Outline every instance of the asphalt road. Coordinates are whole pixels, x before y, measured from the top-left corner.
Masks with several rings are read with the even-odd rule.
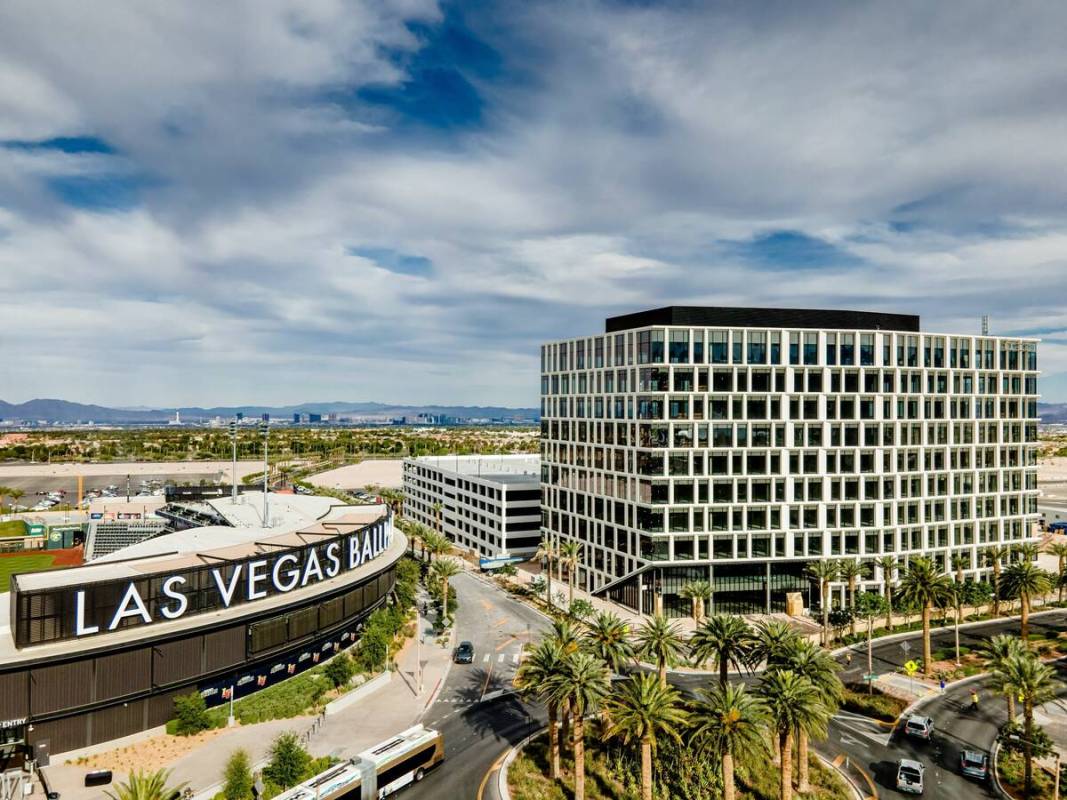
[[[440,689],[438,696],[423,719],[423,724],[442,732],[445,740],[445,762],[419,782],[397,795],[404,800],[465,800],[484,797],[488,800],[496,799],[495,781],[485,779],[493,766],[509,748],[546,724],[545,712],[541,707],[524,703],[513,694],[507,693],[511,688],[522,644],[549,626],[546,619],[528,607],[511,599],[499,589],[470,574],[461,574],[452,581],[459,603],[456,621],[456,642],[470,640],[475,648],[474,662],[469,665],[453,664]]]
[[[544,710],[507,693],[516,667],[513,655],[529,635],[535,639],[548,623],[541,615],[507,597],[502,591],[466,573],[453,580],[461,604],[457,619],[457,641],[468,639],[474,644],[476,655],[473,665],[453,665],[423,723],[443,731],[446,744],[446,761],[420,783],[400,793],[405,800],[430,800],[434,798],[497,800],[495,788],[496,769],[507,749],[546,724]],[[1006,719],[1005,702],[983,689],[979,712],[969,711],[970,687],[981,683],[958,686],[923,703],[919,711],[934,718],[938,745],[915,740],[870,719],[843,711],[832,720],[827,740],[816,745],[820,753],[849,771],[865,797],[891,798],[904,796],[895,789],[896,761],[901,758],[913,758],[926,764],[926,797],[962,800],[993,796],[990,786],[959,775],[959,753],[963,748],[990,752],[999,728]],[[899,640],[874,644],[874,672],[894,670],[922,651],[918,633],[912,635],[906,652]],[[1018,620],[1000,620],[961,630],[961,644],[973,648],[997,633],[1018,633]],[[1067,630],[1067,611],[1058,611],[1031,618],[1032,632]],[[851,663],[842,655],[845,681],[858,681],[867,670],[865,645],[856,645]],[[710,685],[712,676],[673,673],[670,680],[689,694]],[[951,628],[932,635],[933,648],[950,647],[954,640]],[[1067,685],[1067,664],[1059,664],[1061,678]],[[941,750],[940,760],[934,757],[937,745]]]

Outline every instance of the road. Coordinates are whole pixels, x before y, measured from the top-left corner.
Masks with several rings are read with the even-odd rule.
[[[478,578],[464,573],[453,581],[461,605],[456,620],[457,640],[469,639],[477,651],[473,665],[453,665],[423,723],[445,733],[446,762],[422,781],[401,793],[404,800],[430,800],[434,798],[497,800],[495,786],[496,768],[507,749],[546,724],[543,708],[522,702],[512,694],[499,695],[510,687],[521,643],[539,635],[549,624],[541,615]],[[984,690],[979,712],[969,711],[969,688],[980,683],[957,686],[923,703],[920,712],[934,718],[942,754],[936,763],[934,745],[911,739],[868,718],[842,711],[831,721],[828,739],[817,747],[823,755],[849,770],[865,797],[890,798],[905,796],[895,790],[896,760],[911,757],[926,764],[926,796],[948,800],[966,800],[993,796],[990,787],[959,775],[959,752],[966,748],[989,752],[1006,717],[1005,703]],[[913,635],[906,653],[899,640],[874,644],[874,672],[894,670],[922,650],[918,632]],[[961,645],[974,648],[996,633],[1018,633],[1018,620],[1000,620],[961,630]],[[1032,632],[1067,631],[1067,610],[1031,617]],[[857,645],[850,664],[842,654],[843,678],[848,682],[858,681],[867,670],[865,645]],[[709,676],[673,673],[670,681],[689,694],[705,687],[713,680]],[[933,648],[950,647],[954,640],[951,628],[932,635]],[[1061,679],[1067,683],[1067,664],[1059,664]]]
[[[440,692],[423,719],[423,724],[441,731],[444,735],[446,761],[419,783],[404,790],[399,796],[403,800],[465,800],[482,797],[493,800],[497,797],[494,782],[484,780],[493,766],[509,748],[546,724],[545,712],[541,707],[524,703],[512,694],[499,695],[511,688],[522,644],[531,637],[536,638],[549,624],[544,617],[477,577],[464,573],[452,580],[459,604],[456,621],[456,641],[469,640],[475,645],[475,659],[471,665],[453,665],[440,688]]]

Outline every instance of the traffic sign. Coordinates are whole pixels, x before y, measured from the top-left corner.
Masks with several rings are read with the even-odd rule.
[[[904,640],[900,646],[902,651],[906,654],[910,652],[911,646],[909,640]]]
[[[875,673],[871,673],[863,675],[863,680],[867,682],[872,682],[878,679],[878,675]]]
[[[919,666],[915,660],[909,660],[904,664],[904,668],[907,674],[910,676],[914,675],[918,670]]]

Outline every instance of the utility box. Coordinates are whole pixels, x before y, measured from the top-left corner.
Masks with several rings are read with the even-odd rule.
[[[792,617],[799,617],[804,615],[804,607],[803,596],[801,592],[787,592],[786,597],[785,608],[786,614]]]

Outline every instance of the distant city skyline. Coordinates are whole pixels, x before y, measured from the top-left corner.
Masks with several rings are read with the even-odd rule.
[[[589,333],[604,317],[670,304],[846,308],[922,315],[924,331],[976,332],[985,313],[995,335],[1040,337],[1041,399],[1067,402],[1067,186],[1061,75],[1067,6],[984,4],[685,4],[621,3],[281,2],[257,9],[254,27],[242,5],[213,8],[210,25],[198,7],[168,4],[74,6],[47,1],[0,6],[0,307],[4,321],[0,397],[11,402],[52,397],[110,406],[289,405],[314,397],[382,398],[404,404],[532,406],[537,397],[539,343]]]

